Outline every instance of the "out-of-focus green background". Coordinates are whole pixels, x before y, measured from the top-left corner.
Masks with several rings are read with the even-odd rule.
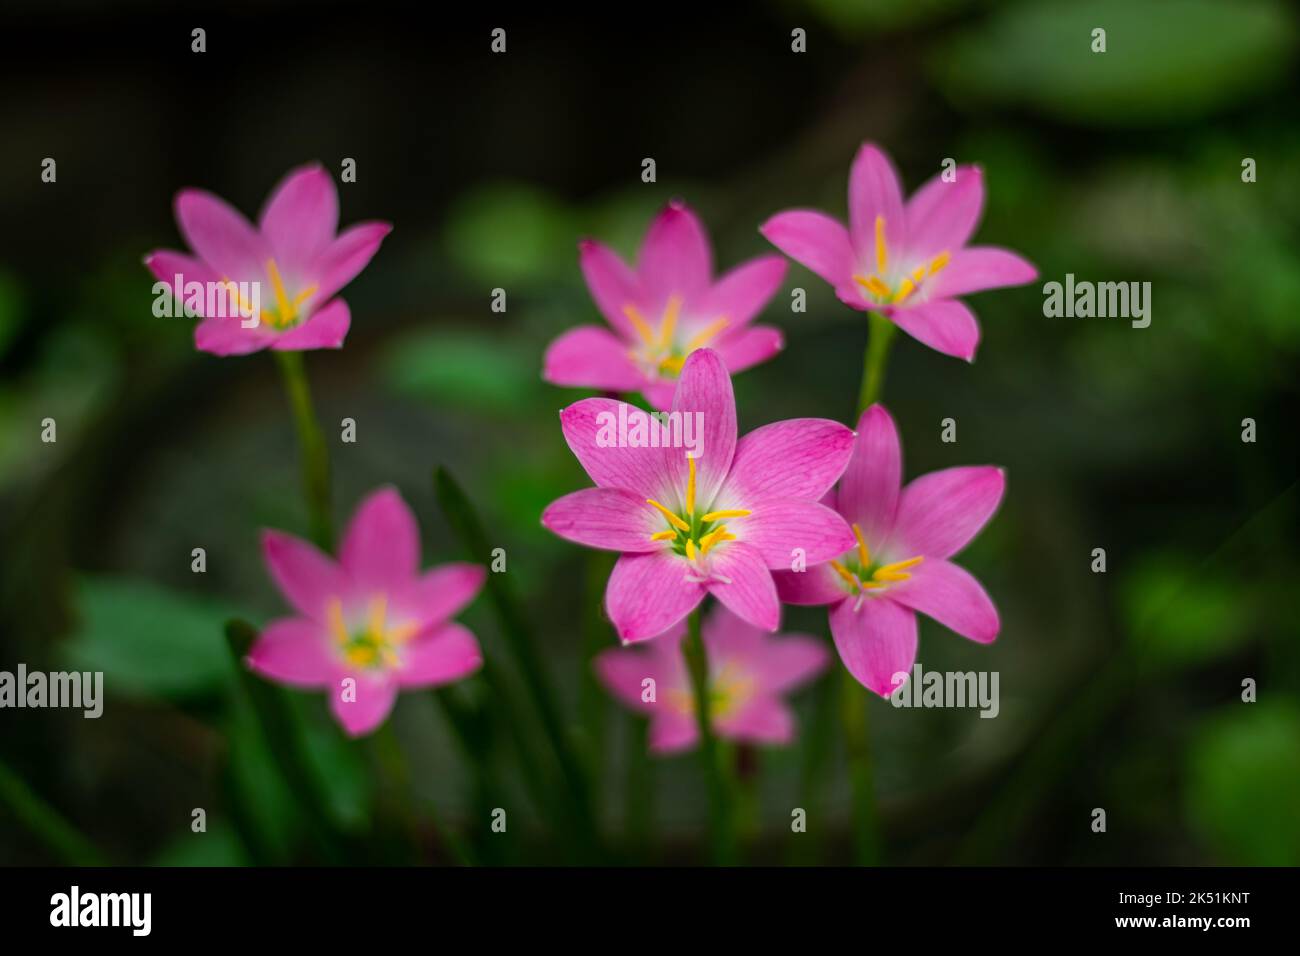
[[[53,5],[20,0],[0,14],[0,209],[0,669],[103,669],[109,698],[99,721],[66,711],[0,711],[3,790],[36,792],[116,862],[223,863],[258,859],[310,860],[299,809],[253,729],[220,633],[232,614],[261,623],[284,610],[259,560],[259,527],[307,533],[290,418],[272,360],[195,354],[187,320],[153,318],[146,250],[180,246],[170,201],[182,186],[206,186],[251,214],[289,167],[355,158],[359,181],[341,186],[342,222],[387,218],[396,228],[369,269],[345,291],[354,319],[344,350],[306,358],[333,457],[336,520],[377,484],[395,482],[422,519],[426,563],[461,556],[434,500],[429,474],[442,463],[461,481],[502,548],[584,758],[600,771],[599,824],[621,854],[634,721],[590,682],[586,657],[614,640],[598,619],[601,590],[588,554],[543,532],[537,518],[546,502],[586,482],[558,432],[556,410],[580,396],[540,382],[544,346],[570,325],[599,321],[575,263],[578,236],[593,234],[631,256],[650,217],[671,196],[685,197],[709,224],[721,267],[769,250],[756,227],[778,209],[813,205],[843,216],[848,162],[865,138],[884,146],[913,190],[949,157],[985,166],[989,201],[977,240],[1019,249],[1050,279],[1152,282],[1152,325],[1140,331],[1121,319],[1045,319],[1040,285],[971,297],[985,336],[972,367],[899,337],[884,394],[902,430],[907,476],[955,464],[1000,463],[1010,476],[1002,511],[962,559],[993,595],[1005,623],[997,644],[981,648],[924,621],[919,659],[926,669],[1000,671],[1001,715],[870,705],[887,861],[902,863],[1300,864],[1300,617],[1296,465],[1300,323],[1300,128],[1295,121],[1297,9],[1283,0],[759,2],[724,13],[660,4],[625,15],[425,16],[351,4],[236,5],[221,13],[181,14],[164,2]],[[510,750],[495,747],[472,772],[427,695],[408,694],[392,718],[417,794],[492,862],[558,862],[569,858],[565,827],[537,810]],[[867,326],[810,273],[796,265],[762,320],[785,330],[786,352],[735,381],[742,431],[779,418],[852,414]],[[848,788],[836,743],[824,794],[804,791],[805,737],[794,748],[760,752],[749,860],[846,861]],[[345,743],[316,694],[293,697],[337,826],[364,843],[383,826],[396,787],[374,742]],[[654,861],[698,861],[706,812],[697,762],[684,757],[653,761]],[[0,798],[0,864],[64,859],[20,825]],[[464,615],[494,657],[505,661],[498,624],[483,600]],[[787,628],[826,634],[824,610],[788,609]],[[485,836],[482,806],[510,808],[510,837]],[[414,857],[443,861],[446,847],[426,818]],[[798,694],[805,727],[837,674]],[[809,834],[789,833],[794,806],[809,809]],[[337,441],[341,418],[357,420],[357,444]],[[508,53],[488,52],[494,26],[507,28]],[[190,53],[192,27],[207,28],[207,54]],[[465,701],[488,701],[478,679],[457,690]],[[792,288],[808,290],[808,312],[790,313]],[[207,549],[207,574],[190,573],[193,547]],[[58,183],[40,182],[42,158],[57,159]],[[57,419],[57,444],[39,441],[43,418]],[[190,832],[194,807],[208,810],[208,833]],[[494,287],[508,290],[508,312],[489,311]],[[642,158],[657,160],[658,183],[640,181]],[[939,441],[945,417],[957,419],[957,443]],[[792,29],[807,30],[807,53],[791,53]],[[1096,547],[1107,549],[1106,574],[1089,570]],[[1242,419],[1255,419],[1258,441],[1242,443]],[[1106,53],[1090,52],[1095,27],[1106,29]],[[1091,832],[1096,807],[1107,810],[1107,833]],[[1258,702],[1241,701],[1244,680],[1258,682]],[[1257,182],[1242,182],[1243,159],[1256,161]]]

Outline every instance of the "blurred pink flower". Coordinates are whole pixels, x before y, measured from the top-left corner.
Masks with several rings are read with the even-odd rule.
[[[337,235],[339,196],[331,176],[317,163],[292,170],[266,200],[257,228],[219,197],[199,189],[183,189],[175,199],[175,214],[180,230],[194,255],[164,249],[147,254],[145,264],[161,282],[169,283],[176,298],[184,301],[186,284],[259,283],[258,325],[245,329],[239,315],[205,316],[195,330],[195,348],[221,356],[245,354],[268,348],[291,351],[341,347],[351,319],[347,303],[334,295],[364,269],[392,227],[386,222],[363,222]],[[251,301],[240,303],[252,311]]]
[[[306,542],[285,533],[268,530],[263,533],[263,551],[270,574],[298,616],[274,620],[262,632],[245,660],[251,669],[269,679],[296,687],[327,689],[333,715],[351,737],[374,731],[386,719],[400,690],[441,685],[461,679],[475,672],[483,661],[475,635],[450,619],[473,600],[485,580],[486,570],[477,564],[447,563],[421,574],[419,531],[414,515],[395,489],[383,488],[368,496],[358,508],[346,532],[337,562]],[[351,700],[342,683],[347,677],[356,682]]]
[[[580,262],[591,296],[613,331],[597,326],[580,326],[565,333],[549,345],[544,362],[544,378],[553,384],[620,392],[640,391],[655,408],[668,409],[686,356],[706,345],[716,350],[729,372],[737,372],[769,359],[783,347],[782,336],[778,328],[748,325],[780,286],[787,266],[779,256],[764,256],[745,262],[714,282],[711,246],[702,223],[685,204],[674,200],[650,224],[633,270],[616,253],[593,239],[580,242]]]
[[[979,532],[998,508],[1006,486],[1003,470],[989,466],[951,468],[926,474],[901,488],[901,448],[894,420],[881,405],[872,405],[860,419],[854,453],[839,486],[827,499],[851,525],[857,546],[833,560],[802,572],[785,572],[775,575],[782,600],[793,604],[830,604],[830,628],[841,659],[857,681],[883,697],[895,690],[894,675],[911,671],[917,653],[917,611],[970,639],[984,644],[995,640],[1000,628],[998,613],[987,593],[972,575],[948,559],[963,549]]]
[[[579,401],[560,412],[565,439],[596,486],[561,497],[545,509],[541,523],[556,534],[585,546],[623,552],[610,576],[605,607],[624,643],[655,637],[681,621],[709,593],[754,626],[773,632],[779,625],[780,607],[770,569],[791,567],[799,548],[808,564],[827,561],[854,544],[850,527],[833,511],[818,502],[845,469],[852,450],[853,433],[844,425],[825,419],[796,419],[769,424],[738,439],[732,383],[719,354],[707,348],[694,351],[685,363],[669,414],[687,429],[699,426],[698,460],[683,449],[673,419],[665,423],[613,399],[595,398]],[[639,417],[645,442],[641,448],[610,440],[607,430],[621,409]]]
[[[718,604],[703,622],[702,635],[709,664],[710,715],[717,737],[757,743],[786,744],[794,738],[794,716],[782,696],[825,670],[830,655],[822,642],[814,637],[794,634],[769,636]],[[598,655],[594,663],[602,682],[621,702],[650,716],[649,748],[658,754],[689,749],[697,743],[698,731],[693,688],[680,645],[687,631],[682,624],[636,648],[613,648]],[[645,679],[653,679],[653,700],[646,700],[651,694]]]
[[[1034,266],[1013,252],[996,247],[967,245],[977,226],[984,204],[983,170],[975,166],[955,167],[955,179],[949,182],[939,174],[924,185],[904,204],[898,176],[885,154],[873,144],[863,144],[850,170],[848,199],[849,227],[819,211],[791,210],[774,215],[759,230],[769,241],[832,285],[839,299],[856,310],[879,312],[916,339],[940,352],[972,361],[981,335],[974,313],[957,297],[983,290],[1029,283],[1038,276]]]

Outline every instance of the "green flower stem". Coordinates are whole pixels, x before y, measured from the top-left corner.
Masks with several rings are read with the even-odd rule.
[[[736,838],[727,773],[721,761],[720,749],[712,728],[711,722],[707,651],[702,641],[700,611],[698,607],[690,615],[688,621],[688,635],[682,649],[692,682],[702,758],[704,762],[710,809],[710,831],[713,860],[717,865],[733,865],[736,861]]]
[[[284,381],[292,412],[301,450],[303,486],[309,512],[312,542],[327,552],[332,551],[333,541],[329,458],[323,434],[315,414],[302,354],[295,351],[277,351],[275,355]]]
[[[871,405],[878,401],[883,388],[887,361],[898,327],[887,318],[872,311],[869,315],[869,337],[864,359],[863,375],[860,388],[856,418]]]
[[[103,866],[107,862],[98,849],[56,810],[47,803],[4,763],[0,761],[0,805],[8,806],[19,821],[67,864],[77,866]]]

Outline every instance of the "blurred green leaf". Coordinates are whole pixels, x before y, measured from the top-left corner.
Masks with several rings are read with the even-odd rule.
[[[1293,866],[1300,864],[1300,732],[1300,708],[1290,701],[1232,705],[1200,727],[1190,744],[1187,757],[1188,784],[1187,811],[1190,826],[1231,864]],[[1259,692],[1266,697],[1270,692],[1266,683]]]
[[[207,832],[195,833],[187,829],[155,857],[150,865],[168,867],[231,867],[248,865],[248,857],[236,834],[230,827],[222,824],[208,826]]]
[[[1247,632],[1245,617],[1248,597],[1241,582],[1210,573],[1183,555],[1171,553],[1147,557],[1121,580],[1121,604],[1129,638],[1139,652],[1158,665],[1191,665],[1213,659],[1239,645]]]
[[[498,334],[439,329],[402,337],[387,348],[381,360],[381,376],[397,390],[449,406],[475,410],[514,411],[529,405],[540,386],[540,358],[525,344]]]
[[[76,587],[75,604],[80,626],[64,649],[69,664],[81,670],[102,670],[111,693],[169,697],[196,695],[229,687],[231,673],[222,636],[222,622],[231,615],[230,609],[208,600],[170,591],[151,583],[120,577],[84,577]]]
[[[488,186],[468,192],[451,210],[446,232],[448,254],[470,275],[499,287],[522,281],[542,279],[572,267],[576,257],[576,229],[572,214],[562,205],[535,187],[507,183]]]
[[[822,18],[840,31],[858,33],[871,29],[904,27],[935,19],[941,15],[969,5],[970,0],[870,0],[809,0],[808,5]]]
[[[987,21],[940,49],[930,62],[937,79],[956,101],[972,98],[1029,105],[1055,117],[1105,125],[1122,125],[1193,118],[1238,101],[1282,75],[1292,56],[1295,32],[1292,13],[1278,0],[1073,0],[1066,2],[1017,3],[999,7]],[[1092,31],[1106,29],[1106,52],[1092,52]]]

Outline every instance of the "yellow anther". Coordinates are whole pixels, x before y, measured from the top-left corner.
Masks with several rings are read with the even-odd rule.
[[[331,598],[327,606],[327,616],[330,629],[339,643],[346,644],[350,639],[343,617],[341,601],[337,598]]]
[[[736,536],[727,531],[725,526],[721,526],[702,538],[700,542],[701,553],[706,555],[712,546],[720,541],[735,540]]]
[[[651,535],[651,540],[655,541],[666,540],[671,540],[675,539],[677,535],[677,531],[673,529],[669,529]]]
[[[272,258],[267,260],[266,269],[272,284],[273,290],[277,305],[277,325],[288,325],[295,316],[293,305],[289,301],[275,260]]]
[[[369,608],[368,631],[371,636],[377,639],[383,635],[386,615],[386,596],[381,594],[372,598]]]
[[[729,510],[721,510],[707,513],[700,517],[701,522],[708,523],[722,519],[746,517],[753,513],[749,510],[743,509],[731,509]]]
[[[829,562],[832,567],[850,587],[857,589],[860,585],[859,579],[848,570],[843,564],[836,560],[832,560]]]
[[[892,302],[899,303],[906,299],[915,289],[915,283],[909,278],[905,277],[900,284],[898,291],[893,295]]]
[[[696,548],[693,540],[687,539],[685,546],[685,553],[688,560],[693,561],[696,559]]]
[[[870,553],[863,534],[858,524],[854,523],[851,527],[857,541],[857,548],[861,565],[864,569],[870,565]]]
[[[929,266],[929,274],[934,275],[944,268],[949,262],[951,258],[951,253],[945,250],[934,257]]]
[[[673,527],[689,533],[690,527],[683,519],[666,507],[653,499],[646,499],[646,503],[660,511]]]
[[[905,573],[904,569],[915,566],[924,560],[924,556],[917,556],[910,559],[886,565],[879,568],[873,573],[873,578],[878,581],[893,582],[907,580],[912,575]]]
[[[625,315],[633,325],[636,331],[647,345],[654,345],[654,336],[651,329],[634,305],[626,304],[623,309]]]
[[[671,345],[682,302],[680,296],[671,296],[667,304],[660,331],[660,347],[666,349]]]
[[[672,356],[664,358],[660,361],[659,366],[660,371],[676,375],[680,374],[685,361],[685,356]]]
[[[924,278],[926,274],[926,266],[921,266],[914,270],[911,277],[914,283],[919,284]]]
[[[387,643],[391,645],[402,645],[406,643],[416,635],[420,630],[420,624],[416,622],[408,622],[388,632],[386,636]]]
[[[686,493],[685,510],[687,515],[693,515],[695,510],[696,478],[696,461],[694,457],[688,456],[688,480]]]
[[[878,273],[885,273],[887,266],[887,250],[885,236],[885,220],[883,215],[877,215],[875,222],[875,248]]]
[[[711,323],[690,339],[684,349],[687,354],[703,346],[726,327],[729,321],[727,317],[723,316]]]
[[[316,293],[318,286],[312,285],[306,289],[299,293],[293,300],[292,305],[295,309],[309,298]]]

